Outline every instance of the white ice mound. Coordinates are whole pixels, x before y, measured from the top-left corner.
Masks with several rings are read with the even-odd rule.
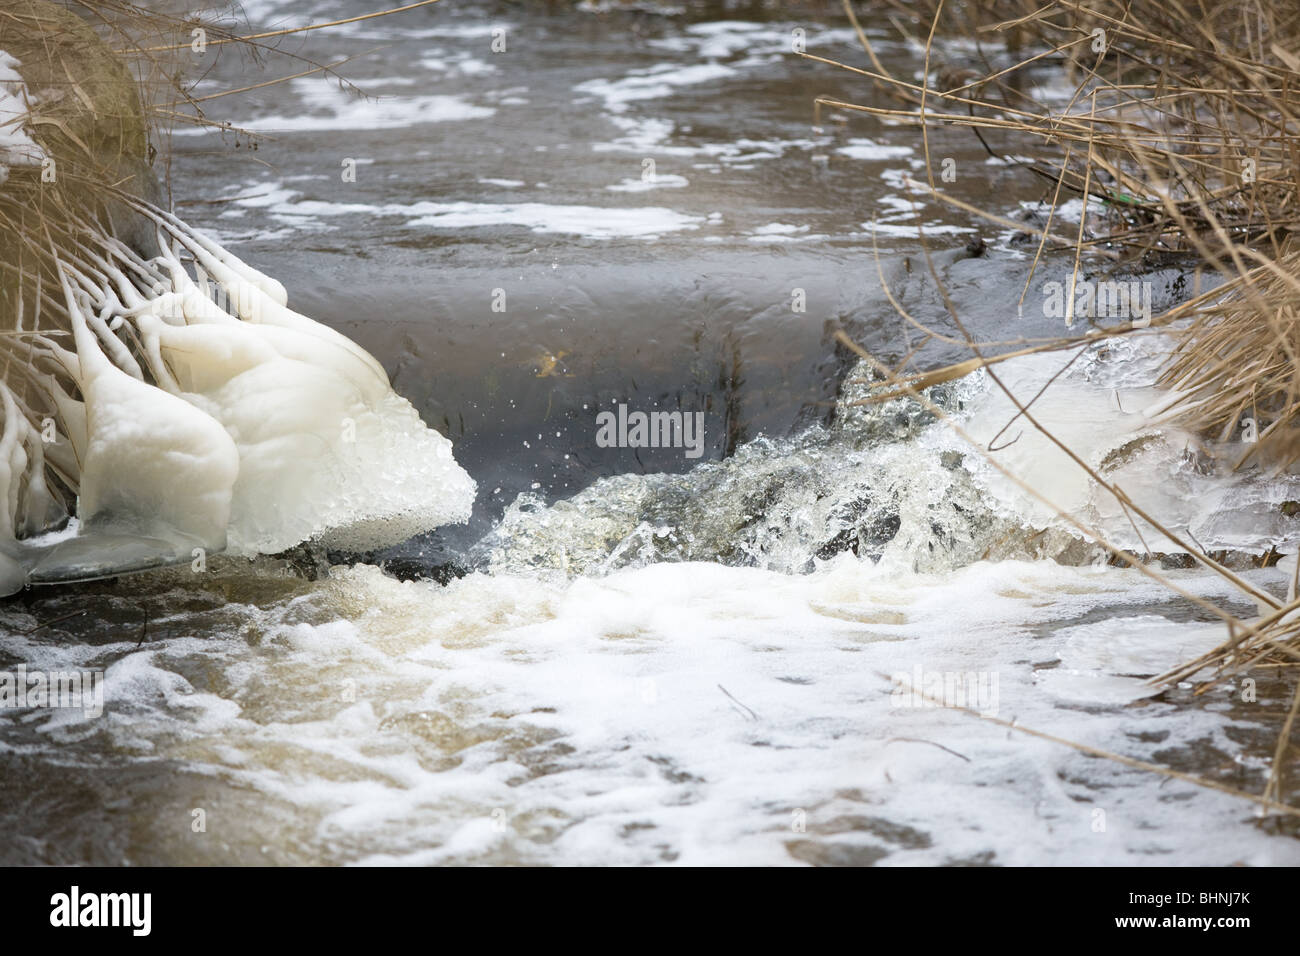
[[[439,525],[468,519],[475,484],[453,459],[450,441],[425,426],[410,403],[390,391],[372,402],[332,370],[281,357],[265,361],[204,392],[185,395],[223,425],[238,447],[240,470],[234,487],[228,549],[242,553],[272,553],[308,539],[356,551],[392,544]]]
[[[410,403],[393,392],[382,366],[362,348],[344,336],[288,308],[283,288],[170,216],[158,214],[158,224],[193,256],[202,285],[193,281],[164,241],[164,254],[172,290],[138,309],[136,322],[146,360],[156,382],[222,426],[237,449],[239,468],[232,490],[227,549],[242,554],[273,553],[307,540],[360,551],[382,547],[444,524],[468,520],[475,493],[474,481],[454,461],[449,440],[426,426]],[[238,317],[218,307],[208,292],[211,280]]]
[[[197,552],[276,553],[308,540],[355,551],[383,547],[445,524],[469,519],[476,485],[454,460],[450,441],[426,426],[410,403],[394,393],[382,366],[356,342],[288,308],[283,288],[161,210],[129,200],[158,227],[160,255],[145,261],[111,237],[87,228],[83,245],[52,252],[72,335],[72,350],[45,333],[18,336],[28,374],[22,385],[0,382],[5,425],[0,438],[0,568],[0,593],[9,593],[26,583],[96,577],[191,559]],[[40,538],[72,510],[75,533]],[[75,509],[63,509],[53,486],[75,494]]]
[[[81,449],[81,461],[78,515],[87,530],[106,528],[140,534],[168,536],[173,531],[193,538],[195,544],[218,551],[225,546],[233,490],[240,468],[239,451],[221,424],[190,404],[122,371],[106,357],[80,310],[74,304],[72,312],[84,415],[78,417],[85,432],[69,434],[74,446]]]
[[[427,529],[468,518],[475,484],[452,458],[450,441],[425,426],[412,406],[392,391],[379,364],[352,342],[275,302],[253,284],[238,287],[239,320],[215,307],[211,299],[188,287],[156,314],[142,314],[137,322],[148,361],[159,381],[222,425],[238,447],[239,475],[234,485],[228,548],[240,554],[273,553],[307,539],[360,551],[395,543]],[[178,286],[189,280],[178,273]]]

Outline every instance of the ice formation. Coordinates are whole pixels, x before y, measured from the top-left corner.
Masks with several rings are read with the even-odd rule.
[[[109,187],[107,194],[154,230],[157,254],[147,259],[118,239],[93,213],[52,201],[33,227],[5,223],[33,260],[20,275],[0,392],[0,593],[11,593],[25,584],[98,577],[230,551],[242,555],[274,553],[308,540],[359,551],[398,542],[420,531],[469,518],[475,485],[452,457],[450,441],[426,427],[412,405],[394,393],[382,365],[352,340],[288,308],[285,289],[167,212]],[[40,165],[43,155],[22,124],[30,105],[11,58],[0,52],[0,168]],[[34,293],[36,319],[25,328],[24,294]]]
[[[26,127],[25,120],[30,110],[30,100],[25,84],[17,71],[18,61],[4,51],[0,49],[0,184],[7,180],[10,166],[39,166],[45,158],[44,151],[32,139]]]
[[[1239,440],[1208,442],[1166,420],[1175,394],[1153,384],[1167,345],[1126,341],[1096,344],[1073,356],[1049,353],[1027,356],[1002,364],[999,378],[1042,426],[1108,483],[1121,489],[1127,504],[1100,485],[1042,430],[1017,413],[1016,405],[982,372],[974,377],[964,417],[967,433],[989,451],[990,457],[1047,501],[1036,499],[974,455],[970,464],[989,491],[995,509],[1034,527],[1075,528],[1057,515],[1057,508],[1098,532],[1113,545],[1139,553],[1184,553],[1187,542],[1204,549],[1262,553],[1271,547],[1294,548],[1296,529],[1285,505],[1300,496],[1300,476],[1290,473],[1274,474],[1257,467],[1233,469],[1248,447]],[[1156,519],[1174,538],[1140,516],[1137,508]]]

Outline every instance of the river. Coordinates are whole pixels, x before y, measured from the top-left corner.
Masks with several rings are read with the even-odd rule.
[[[1230,681],[1207,693],[1149,687],[1142,680],[1221,642],[1223,625],[1136,571],[1100,565],[1062,526],[914,401],[860,407],[855,360],[832,336],[841,328],[884,360],[936,365],[969,355],[899,317],[890,295],[919,323],[957,338],[917,236],[919,226],[966,328],[1002,347],[1063,331],[1035,293],[1019,308],[1035,244],[954,208],[914,201],[903,180],[926,175],[917,129],[813,108],[816,96],[884,103],[865,79],[789,54],[796,35],[817,55],[864,65],[856,37],[832,4],[792,15],[766,3],[712,3],[677,11],[444,3],[277,41],[278,47],[339,68],[369,99],[318,73],[208,102],[206,109],[258,135],[173,130],[168,184],[177,213],[286,286],[293,307],[348,334],[382,361],[396,389],[448,438],[479,489],[472,520],[372,555],[311,552],[24,592],[0,608],[0,666],[104,671],[104,712],[0,710],[0,807],[6,863],[187,864],[1297,864],[1300,854],[1289,818],[1261,817],[1249,801],[1019,732],[1010,723],[1254,793],[1262,791],[1293,679],[1259,671],[1254,695]],[[1210,546],[1260,552],[1292,534],[1276,505],[1300,496],[1286,481],[1229,483],[1187,470],[1177,434],[1130,470],[1137,489]],[[1152,375],[1140,348],[1095,349],[1062,385],[1053,418],[1085,442],[1113,437]],[[954,161],[953,195],[1005,215],[1033,213],[1044,187],[958,128],[931,132],[931,156]],[[699,448],[604,447],[598,415],[619,408],[701,415]],[[1005,459],[1122,537],[1120,518],[1030,434]],[[984,442],[1011,416],[980,374],[932,396]],[[212,47],[196,96],[251,85],[307,66],[284,58],[262,65]],[[355,15],[342,0],[258,0],[243,7],[257,30]],[[919,77],[921,54],[885,23],[866,25],[883,60],[905,78]],[[1243,617],[1256,612],[1209,573],[1172,567],[1162,573]],[[1173,266],[1147,277],[1160,308],[1202,280]],[[968,710],[934,707],[920,689],[956,675]],[[1069,95],[1048,67],[1026,79],[1042,97]],[[1027,362],[1007,378],[1031,384],[1053,369]],[[1282,571],[1245,572],[1280,595]],[[951,41],[954,60],[977,53]]]

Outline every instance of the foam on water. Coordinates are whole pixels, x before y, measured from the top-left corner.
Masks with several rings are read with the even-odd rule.
[[[537,233],[570,234],[592,239],[650,238],[667,233],[697,229],[706,222],[705,217],[686,214],[660,206],[597,206],[520,202],[499,203],[462,201],[367,204],[303,198],[303,193],[279,181],[253,182],[232,190],[232,206],[265,210],[274,220],[300,228],[329,228],[328,219],[347,216],[390,217],[403,220],[401,226],[408,229],[464,229],[497,226],[521,226]],[[652,181],[630,180],[607,188],[617,192],[639,192],[660,187],[679,188],[688,184],[685,178],[666,173]],[[483,183],[513,189],[527,185],[520,180],[482,179]]]
[[[327,78],[309,77],[290,81],[301,100],[303,111],[292,115],[259,116],[235,124],[251,130],[267,132],[317,130],[369,130],[407,127],[413,124],[451,122],[486,118],[496,113],[493,108],[474,105],[457,96],[437,94],[365,98],[341,89],[337,81]]]
[[[216,603],[204,615],[204,639],[159,620],[150,645],[53,646],[10,635],[3,649],[48,667],[86,667],[109,659],[105,720],[0,714],[11,740],[15,719],[34,725],[75,763],[79,741],[187,782],[181,800],[163,785],[137,794],[133,815],[185,814],[176,826],[142,827],[125,859],[248,860],[353,863],[954,863],[1296,863],[1300,852],[1252,827],[1250,807],[1233,798],[1073,752],[954,711],[913,705],[894,678],[922,673],[981,673],[996,694],[970,703],[990,715],[1142,759],[1170,759],[1188,741],[1232,755],[1244,717],[1226,707],[1226,692],[1200,710],[1160,697],[1137,709],[1097,693],[1079,710],[1080,685],[1130,677],[1136,655],[1144,672],[1174,663],[1204,626],[1123,614],[1163,599],[1159,587],[1130,572],[1019,562],[979,563],[947,575],[918,574],[847,556],[800,576],[707,563],[653,564],[573,581],[507,572],[476,574],[450,584],[400,583],[372,567],[337,569],[316,589],[260,604]],[[1081,656],[1087,626],[1070,626],[1100,608],[1112,613],[1117,652]],[[205,807],[208,833],[193,834],[184,805]],[[286,844],[274,807],[293,806],[293,840]],[[1214,593],[1215,581],[1186,573],[1180,583]],[[1105,808],[1107,830],[1095,833],[1093,810]],[[1069,687],[1057,679],[1066,667],[1083,674]]]
[[[680,35],[649,39],[646,45],[675,53],[686,53],[708,60],[731,59],[744,52],[747,56],[736,62],[746,66],[761,65],[763,57],[792,53],[795,29],[803,30],[803,42],[810,47],[857,43],[857,35],[851,28],[830,28],[791,23],[763,23],[730,20],[699,23],[688,25]]]
[[[758,440],[683,475],[617,475],[564,502],[522,497],[480,549],[478,570],[447,585],[398,581],[372,566],[336,567],[316,585],[277,575],[271,561],[205,578],[169,571],[123,601],[179,608],[150,622],[151,642],[68,643],[11,613],[0,650],[36,667],[107,667],[106,718],[0,712],[5,740],[56,741],[70,773],[97,773],[103,754],[176,783],[142,790],[130,811],[154,818],[205,807],[208,831],[146,826],[122,852],[132,862],[537,863],[900,863],[1271,864],[1300,862],[1295,842],[1257,829],[1249,802],[1012,732],[991,717],[1136,759],[1209,773],[1224,785],[1258,792],[1287,688],[1262,684],[1257,703],[1243,703],[1229,682],[1200,701],[1144,682],[1225,637],[1139,572],[1090,565],[1088,542],[1041,524],[1030,499],[1012,500],[970,447],[913,400],[862,407],[861,371],[849,377],[835,425],[781,441]],[[1113,368],[1099,351],[1063,382],[1068,408],[1096,434],[1088,454],[1127,443],[1124,414],[1107,402],[1116,388],[1141,388],[1142,362]],[[996,431],[1006,421],[986,376],[930,393],[968,428]],[[1203,572],[1171,571],[1181,587],[1221,602],[1234,597],[1225,581]],[[1046,367],[1036,361],[1003,364],[1004,379],[1030,389]],[[1024,436],[1015,465],[1039,464],[1049,485],[1064,478]],[[1247,572],[1259,585],[1280,590],[1283,571]],[[977,715],[926,704],[934,694]],[[1055,405],[1035,409],[1060,427]]]
[[[666,97],[679,87],[708,83],[735,75],[736,71],[721,64],[699,64],[687,67],[666,63],[641,71],[635,71],[617,80],[600,79],[587,81],[576,86],[575,91],[597,97],[604,101],[606,108],[614,112],[624,112],[632,102]]]
[[[915,151],[912,147],[904,145],[885,145],[866,138],[855,138],[849,140],[845,146],[838,148],[837,152],[852,159],[869,160],[880,160],[902,158],[912,155]]]
[[[665,233],[698,228],[705,219],[662,207],[597,207],[535,203],[502,204],[470,202],[430,203],[413,204],[409,210],[416,216],[407,223],[408,227],[449,229],[501,225],[524,226],[538,233],[567,233],[600,239],[620,237],[651,238]]]

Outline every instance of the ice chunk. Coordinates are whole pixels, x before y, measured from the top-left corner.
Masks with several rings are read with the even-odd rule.
[[[218,422],[183,400],[129,375],[108,360],[87,324],[80,304],[63,278],[81,372],[80,386],[86,409],[85,457],[81,464],[78,512],[86,529],[120,529],[138,537],[142,533],[168,540],[177,538],[217,552],[225,548],[233,487],[241,465],[235,444]]]
[[[110,236],[89,235],[100,250],[81,250],[70,264],[55,255],[75,347],[72,352],[45,335],[20,342],[33,356],[62,370],[40,382],[59,421],[61,441],[45,450],[33,427],[34,416],[0,383],[5,423],[0,437],[0,536],[0,590],[36,583],[94,578],[189,560],[195,550],[271,554],[308,540],[361,550],[392,544],[441,524],[468,519],[475,492],[474,483],[452,458],[450,441],[426,427],[413,407],[393,392],[381,364],[345,336],[287,308],[282,287],[162,212],[140,203],[138,208],[160,228],[161,256],[145,263]],[[48,463],[77,494],[74,534],[21,542],[57,525],[64,515],[44,479]],[[194,258],[198,282],[169,245],[175,240]]]
[[[1037,421],[1081,461],[1180,538],[1176,541],[1157,530],[1090,477],[1084,468],[1018,411],[1013,403],[985,372],[973,377],[963,428],[1004,468],[1064,512],[1099,531],[1111,544],[1140,553],[1180,553],[1193,540],[1206,549],[1265,550],[1271,546],[1294,546],[1294,533],[1281,505],[1300,496],[1300,475],[1273,476],[1230,468],[1237,455],[1220,453],[1220,461],[1205,453],[1195,435],[1155,417],[1168,405],[1169,392],[1151,385],[1155,372],[1127,359],[1112,363],[1130,372],[1101,368],[1103,351],[1096,348],[1073,363],[1070,355],[1047,353],[1010,360],[998,366],[997,375]],[[978,455],[967,458],[1003,511],[1034,527],[1068,527],[1052,508],[988,466]]]

